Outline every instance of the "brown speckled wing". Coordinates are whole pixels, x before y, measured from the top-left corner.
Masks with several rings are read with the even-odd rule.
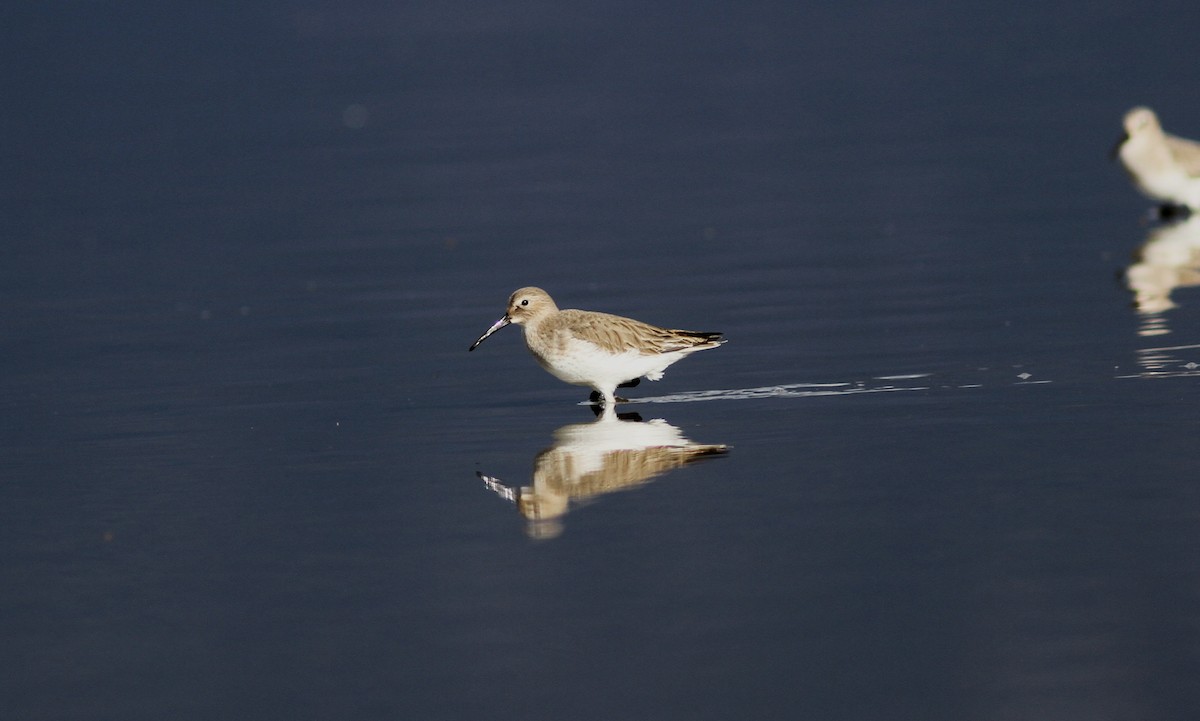
[[[561,324],[577,338],[590,342],[609,352],[616,353],[634,350],[647,354],[714,347],[722,343],[721,333],[706,333],[660,328],[637,320],[609,314],[588,311],[566,310],[559,313],[553,320],[556,325]]]

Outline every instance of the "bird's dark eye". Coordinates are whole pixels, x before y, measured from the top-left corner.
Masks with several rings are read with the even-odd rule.
[[[520,304],[523,306],[528,306],[529,302],[528,299],[523,299]]]

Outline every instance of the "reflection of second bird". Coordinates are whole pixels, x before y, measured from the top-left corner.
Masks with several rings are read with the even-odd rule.
[[[1128,288],[1134,292],[1134,304],[1142,314],[1157,314],[1177,306],[1170,296],[1176,288],[1200,285],[1200,215],[1193,214],[1188,220],[1155,227],[1136,254],[1134,263],[1126,270],[1125,278]],[[1162,334],[1161,329],[1153,334]]]
[[[615,406],[615,388],[636,385],[642,376],[654,382],[662,377],[667,367],[694,352],[717,347],[725,342],[719,333],[660,328],[637,320],[605,313],[570,309],[561,311],[547,292],[537,287],[525,287],[514,292],[509,300],[506,313],[469,347],[471,351],[498,330],[511,323],[523,326],[526,345],[542,367],[561,381],[594,389],[593,400],[602,400],[607,412]]]
[[[1152,199],[1166,203],[1184,206],[1200,212],[1200,143],[1165,133],[1155,113],[1147,107],[1135,107],[1124,116],[1125,134],[1113,151],[1141,191]]]

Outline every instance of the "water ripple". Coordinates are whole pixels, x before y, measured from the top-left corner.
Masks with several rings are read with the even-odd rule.
[[[933,373],[909,373],[874,377],[865,381],[825,382],[821,383],[803,382],[735,389],[719,389],[681,392],[666,395],[628,399],[628,403],[662,404],[725,400],[748,400],[770,398],[799,398],[856,395],[878,393],[924,391],[935,389],[966,389],[983,388],[987,384],[972,381],[954,382],[948,380],[937,382]],[[1036,385],[1051,384],[1052,380],[1034,379],[1031,373],[1021,372],[1005,385]],[[588,401],[580,405],[590,405]]]

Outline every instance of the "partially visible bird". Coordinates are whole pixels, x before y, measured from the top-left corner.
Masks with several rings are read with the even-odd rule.
[[[1147,107],[1135,107],[1124,116],[1125,133],[1113,151],[1141,191],[1154,200],[1200,210],[1200,143],[1165,133],[1155,113]]]

